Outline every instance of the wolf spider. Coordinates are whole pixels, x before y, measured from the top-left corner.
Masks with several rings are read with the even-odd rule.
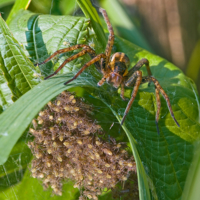
[[[45,80],[55,75],[69,62],[77,58],[86,54],[90,54],[91,60],[83,65],[73,78],[64,83],[65,85],[76,79],[85,69],[94,64],[98,71],[103,74],[103,78],[98,82],[98,86],[102,86],[105,81],[109,83],[114,87],[117,88],[121,86],[121,98],[125,101],[124,94],[124,88],[133,86],[133,90],[122,119],[120,124],[122,125],[129,111],[138,91],[140,84],[148,82],[149,84],[153,82],[155,86],[157,108],[155,121],[157,129],[158,135],[159,133],[158,122],[161,105],[159,91],[165,99],[167,103],[169,111],[173,119],[179,128],[180,126],[176,119],[175,119],[169,99],[168,95],[165,92],[159,83],[152,75],[149,65],[149,61],[144,58],[137,62],[135,66],[129,70],[128,69],[130,62],[128,56],[121,52],[117,52],[111,55],[112,48],[114,43],[114,32],[111,24],[108,18],[107,12],[101,8],[99,10],[102,14],[107,25],[109,32],[108,40],[105,52],[97,55],[95,51],[89,46],[84,44],[79,44],[72,46],[68,48],[61,49],[55,52],[48,58],[42,62],[35,65],[40,65],[48,62],[54,57],[59,54],[71,51],[78,49],[82,49],[78,54],[73,55],[65,60],[54,73],[45,78]],[[140,69],[145,64],[149,76],[142,76]]]

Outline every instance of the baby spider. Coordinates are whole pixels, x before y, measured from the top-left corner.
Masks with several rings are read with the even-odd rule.
[[[97,55],[95,51],[88,45],[82,44],[78,44],[67,48],[61,49],[52,54],[51,56],[42,62],[35,65],[40,65],[46,63],[59,54],[71,51],[78,49],[82,49],[78,54],[73,55],[65,60],[54,73],[44,79],[47,79],[53,76],[59,72],[66,64],[75,59],[86,54],[90,54],[91,60],[85,64],[81,68],[73,78],[64,83],[65,85],[76,79],[85,69],[94,64],[99,72],[102,73],[103,77],[98,83],[98,86],[102,86],[105,81],[109,83],[114,87],[117,88],[121,86],[121,98],[125,101],[124,94],[124,87],[134,87],[129,101],[125,110],[124,115],[121,121],[121,125],[122,125],[129,111],[138,91],[140,85],[147,82],[149,83],[153,82],[155,86],[156,98],[157,108],[155,120],[156,125],[158,134],[159,134],[158,122],[161,105],[159,91],[165,99],[167,103],[169,111],[173,119],[179,128],[180,125],[175,118],[169,99],[169,98],[159,83],[158,80],[153,77],[149,65],[149,61],[144,58],[137,62],[135,66],[129,70],[128,69],[130,62],[128,56],[121,52],[117,52],[111,55],[112,48],[114,43],[114,32],[111,24],[109,20],[106,11],[101,8],[99,10],[102,14],[104,18],[107,25],[109,31],[108,42],[106,47],[105,52]],[[145,64],[149,76],[142,76],[140,69]]]

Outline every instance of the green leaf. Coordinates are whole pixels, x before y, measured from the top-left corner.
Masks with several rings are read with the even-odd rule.
[[[147,182],[148,181],[152,196],[156,199],[180,199],[185,184],[187,173],[193,157],[193,142],[199,138],[200,131],[199,118],[200,109],[195,86],[192,81],[185,76],[181,71],[169,62],[142,49],[125,40],[116,37],[115,44],[116,51],[120,51],[125,53],[130,57],[132,67],[139,59],[144,57],[149,59],[153,76],[158,80],[170,99],[175,116],[180,124],[180,128],[178,128],[169,113],[165,100],[161,97],[161,112],[159,121],[160,135],[157,134],[155,123],[156,102],[155,99],[155,89],[152,84],[149,88],[147,84],[141,85],[136,98],[126,119],[123,127],[129,139],[137,164],[140,192],[140,199],[149,198]],[[70,79],[89,57],[88,57],[69,63],[62,72],[69,72],[65,75],[56,76],[39,84],[24,95],[5,111],[0,117],[0,136],[0,159],[1,164],[6,160],[12,148],[39,110],[51,99],[64,90],[75,87],[81,87],[86,89],[92,96],[101,100],[113,113],[116,118],[120,121],[126,108],[127,102],[122,101],[119,95],[120,89],[117,91],[107,84],[99,88],[95,85],[101,77],[97,71],[92,67],[75,80],[66,86],[62,84]],[[58,49],[64,48],[62,45],[67,38],[70,45],[78,44],[79,38],[85,38],[85,43],[90,44],[92,42],[95,49],[98,53],[102,52],[101,45],[95,38],[96,36],[92,30],[88,31],[88,24],[86,19],[77,17],[57,16],[39,16],[26,12],[17,16],[11,24],[11,29],[19,42],[26,46],[31,47],[26,49],[26,54],[34,60],[42,60]],[[66,55],[60,56],[57,62],[51,62],[50,64],[56,67],[67,57],[73,54],[70,53]],[[44,64],[40,69],[43,74],[51,73],[51,68],[46,68]],[[132,88],[127,88],[125,95],[130,98]],[[144,66],[142,69],[143,75],[148,75]],[[68,23],[61,26],[60,23],[61,19]],[[112,123],[113,119],[111,117],[111,121],[106,121],[109,127]],[[82,20],[81,25],[75,28],[74,23],[77,24]],[[68,33],[67,26],[71,26],[70,31],[72,35]],[[39,53],[40,48],[46,49]],[[38,58],[34,55],[41,55]]]
[[[13,103],[13,102],[11,98],[11,92],[9,88],[3,75],[3,73],[0,68],[0,113],[4,111],[7,107]],[[0,58],[0,66],[3,63],[1,57]]]
[[[60,7],[59,5],[60,9],[64,15],[67,15],[72,14],[75,9],[76,5],[76,1],[66,0],[64,0],[60,2]]]
[[[137,143],[130,132],[129,131],[124,125],[123,128],[126,133],[130,143],[133,154],[133,155],[135,159],[137,170],[138,184],[139,194],[140,200],[144,199],[145,200],[150,199],[149,187],[146,174],[143,166],[139,155],[137,149]],[[120,122],[119,117],[115,111],[113,111],[113,112]]]
[[[32,0],[16,0],[14,5],[6,21],[8,25],[13,19],[14,19],[19,11],[19,10],[23,9],[27,9],[31,1]]]
[[[91,20],[92,26],[94,29],[95,33],[97,36],[98,40],[102,45],[104,48],[106,45],[106,39],[105,34],[102,27],[100,20],[100,19],[96,10],[92,5],[90,0],[86,0],[82,1],[83,0],[77,0],[77,2],[80,7],[84,13],[86,18],[90,18]]]
[[[199,57],[200,49],[200,40],[199,40],[196,45],[192,53],[187,67],[186,74],[188,76],[191,78],[196,82],[197,82],[198,75],[200,70],[200,61]]]
[[[12,98],[11,100],[11,95],[12,95],[10,90],[3,76],[3,74],[1,70],[0,71],[0,107],[2,108],[0,112],[1,113],[3,111],[13,103]]]
[[[121,36],[133,43],[151,52],[153,52],[153,51],[145,39],[135,25],[131,20],[126,11],[122,7],[118,1],[103,1],[102,0],[101,5],[107,12],[113,25],[116,27],[119,32]]]
[[[154,88],[146,85],[141,86],[140,92],[135,101],[125,123],[126,126],[138,143],[137,148],[146,171],[155,187],[158,199],[162,197],[172,199],[181,198],[182,192],[187,174],[193,154],[193,147],[192,142],[198,139],[200,133],[199,114],[199,105],[196,91],[193,82],[182,74],[179,69],[178,69],[166,61],[145,51],[139,51],[130,43],[126,42],[126,46],[120,39],[116,43],[118,47],[130,57],[134,55],[134,59],[138,60],[144,57],[149,59],[153,76],[158,79],[161,85],[169,96],[175,116],[180,124],[180,128],[178,128],[172,119],[166,106],[166,102],[162,99],[161,106],[162,108],[159,122],[159,126],[161,133],[159,137],[157,134],[155,124],[155,103]]]
[[[189,200],[187,199],[198,200],[199,198],[199,193],[200,175],[200,145],[199,141],[197,141],[194,146],[195,146],[194,152],[194,156],[187,176],[186,182],[183,193],[183,197],[182,200]]]
[[[19,140],[16,144],[12,150],[8,159],[6,163],[5,164],[0,166],[0,191],[5,191],[8,188],[18,183],[22,180],[24,173],[25,172],[30,161],[32,157],[32,154],[30,150],[26,144],[28,139],[27,134],[24,134]],[[0,195],[0,200],[2,196]]]
[[[14,2],[16,0],[1,0],[0,3],[0,7],[2,7],[10,4]]]
[[[73,200],[78,199],[79,195],[79,193],[78,189],[73,188],[73,184],[72,182],[68,182],[63,184],[63,192],[62,196],[55,196],[57,195],[52,196],[52,191],[49,189],[45,191],[44,190],[40,181],[37,179],[32,178],[29,170],[26,170],[26,171],[21,182],[17,181],[19,182],[11,189],[0,193],[0,198],[3,199],[9,198],[11,200],[11,199],[15,199],[17,198],[21,200],[26,200],[27,198],[30,200],[40,199],[47,200],[51,199],[52,200]],[[14,175],[18,176],[20,175],[16,174]]]
[[[34,63],[38,63],[46,59],[50,55],[56,51],[56,50],[65,48],[76,44],[80,44],[85,43],[88,38],[88,30],[89,20],[82,17],[73,17],[69,16],[67,17],[61,16],[41,15],[29,12],[30,11],[24,11],[19,13],[17,17],[11,22],[10,27],[13,33],[14,37],[18,38],[20,42],[23,46],[25,50],[26,56],[30,58]],[[40,66],[40,70],[42,75],[47,76],[53,72],[53,64],[50,62],[45,65]],[[66,69],[62,69],[66,72],[70,71],[80,66],[80,59],[79,62],[73,62],[68,64]],[[68,56],[72,54],[70,51],[67,55],[61,56],[57,56],[55,60],[56,65],[55,67],[60,65],[66,58]]]
[[[15,98],[18,98],[23,94],[38,84],[39,80],[39,79],[34,77],[34,73],[36,73],[36,72],[33,65],[27,57],[26,57],[22,48],[16,40],[12,35],[9,29],[2,18],[0,18],[0,45],[1,53],[0,51],[1,61],[1,66],[0,66],[8,83],[8,85],[14,95]]]

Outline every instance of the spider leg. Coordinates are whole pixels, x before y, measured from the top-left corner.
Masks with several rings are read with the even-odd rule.
[[[97,84],[99,86],[103,85],[103,84],[106,80],[109,75],[109,74],[105,75],[103,77]]]
[[[98,55],[84,65],[77,73],[73,78],[68,81],[64,83],[65,85],[76,79],[84,70],[93,64],[98,61],[102,58],[104,58],[105,60],[106,56],[104,53],[102,53]]]
[[[114,31],[109,19],[107,14],[106,10],[105,10],[101,8],[99,10],[102,14],[107,25],[109,33],[107,46],[106,47],[105,56],[106,54],[106,67],[108,63],[109,62],[112,49],[114,42]]]
[[[160,133],[158,125],[159,116],[160,112],[161,104],[159,92],[159,89],[155,87],[156,101],[157,106],[156,117],[155,124],[156,122],[157,131],[159,135]]]
[[[47,63],[48,62],[56,56],[60,54],[75,50],[81,48],[85,48],[92,49],[94,51],[90,46],[83,44],[79,44],[66,48],[58,50],[55,52],[49,57],[45,60],[43,62],[34,64],[34,66],[35,66]]]
[[[143,58],[144,59],[139,60],[134,67],[131,68],[128,72],[127,76],[129,77],[136,71],[140,70],[141,67],[145,64],[147,71],[149,76],[153,76],[152,75],[149,65],[149,61],[147,59]]]
[[[73,60],[86,54],[87,52],[91,57],[97,54],[95,52],[93,49],[89,48],[86,48],[84,49],[78,53],[66,59],[59,67],[54,73],[46,77],[45,80],[55,75],[68,63]],[[51,55],[50,57],[47,59],[50,59]]]
[[[123,82],[121,85],[121,92],[120,96],[124,101],[128,100],[124,97],[124,88],[125,84]]]
[[[148,77],[143,77],[142,84],[148,82],[153,82],[155,86],[156,89],[161,93],[165,100],[166,100],[169,111],[173,119],[179,128],[180,126],[176,119],[175,118],[170,102],[168,95],[166,94],[164,90],[159,83],[158,80],[153,77],[150,77],[146,76]],[[159,115],[160,109],[160,97],[158,98],[157,92],[156,90],[156,94],[157,108],[157,114],[155,115]]]
[[[124,113],[124,115],[122,119],[121,124],[122,125],[128,113],[135,98],[137,93],[142,80],[142,72],[140,71],[135,71],[132,75],[126,82],[125,85],[128,86],[129,86],[133,83],[131,82],[135,82],[134,88],[132,94],[131,93],[131,98],[128,103],[126,109]]]

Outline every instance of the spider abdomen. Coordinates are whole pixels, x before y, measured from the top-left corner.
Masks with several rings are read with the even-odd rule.
[[[111,57],[110,62],[109,64],[113,70],[116,65],[116,63],[123,63],[126,67],[127,68],[129,67],[130,63],[130,61],[128,57],[125,53],[119,52],[114,53]]]

